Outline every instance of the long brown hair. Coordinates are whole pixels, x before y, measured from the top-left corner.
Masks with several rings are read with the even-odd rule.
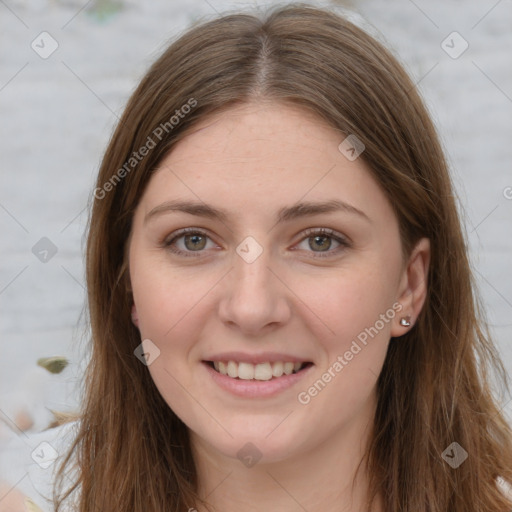
[[[151,67],[129,101],[107,149],[99,173],[89,227],[86,265],[92,348],[76,439],[61,467],[55,500],[56,511],[68,495],[77,495],[77,511],[86,512],[109,510],[139,512],[184,511],[203,502],[197,494],[197,478],[186,427],[159,394],[146,368],[133,354],[141,339],[129,316],[132,303],[126,254],[133,213],[154,169],[180,139],[205,116],[240,103],[260,98],[299,105],[315,113],[342,134],[354,134],[366,145],[363,157],[394,208],[399,223],[404,254],[408,255],[420,236],[431,239],[431,255],[426,302],[414,328],[398,340],[392,339],[378,384],[378,404],[366,465],[371,487],[368,508],[381,493],[385,512],[504,512],[512,507],[495,483],[498,476],[512,483],[512,457],[511,432],[498,406],[492,376],[507,389],[507,377],[489,335],[477,297],[447,165],[436,131],[412,81],[389,51],[362,30],[333,12],[297,3],[272,9],[264,17],[242,14],[224,16],[193,27],[172,44]],[[466,460],[455,469],[442,454],[455,442],[469,454]],[[73,487],[63,490],[64,474],[73,467],[77,472]]]

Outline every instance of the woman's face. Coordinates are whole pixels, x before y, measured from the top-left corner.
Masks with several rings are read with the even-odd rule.
[[[406,262],[402,261],[398,222],[388,201],[357,153],[337,148],[345,137],[304,110],[275,103],[253,103],[233,108],[208,119],[176,145],[153,176],[135,212],[129,251],[130,274],[134,300],[134,313],[148,357],[148,369],[163,398],[189,428],[195,440],[228,457],[254,457],[270,463],[299,455],[358,425],[366,424],[374,412],[376,384],[391,336],[402,336],[408,329],[398,324],[401,317],[413,314]]]

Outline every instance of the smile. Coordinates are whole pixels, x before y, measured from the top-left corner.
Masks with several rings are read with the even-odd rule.
[[[231,360],[229,361],[208,361],[207,364],[220,374],[227,376],[233,379],[250,380],[267,381],[279,378],[285,375],[295,374],[312,364],[308,362],[288,362],[284,361],[266,362],[255,364],[244,362],[238,362]]]

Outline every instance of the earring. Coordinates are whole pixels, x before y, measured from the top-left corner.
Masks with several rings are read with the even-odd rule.
[[[408,316],[400,319],[400,325],[405,326],[409,326],[411,325],[410,320],[410,316]]]

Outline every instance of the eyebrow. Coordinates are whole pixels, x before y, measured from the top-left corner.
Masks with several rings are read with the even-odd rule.
[[[281,208],[277,214],[276,223],[281,223],[304,217],[312,216],[324,213],[329,213],[342,212],[354,214],[371,223],[370,218],[361,210],[345,202],[338,200],[330,200],[321,202],[301,202],[291,206]],[[224,223],[229,221],[230,215],[227,210],[204,203],[185,200],[169,200],[157,206],[147,213],[144,219],[144,225],[153,218],[167,213],[178,212],[182,212],[197,216],[220,221]]]

